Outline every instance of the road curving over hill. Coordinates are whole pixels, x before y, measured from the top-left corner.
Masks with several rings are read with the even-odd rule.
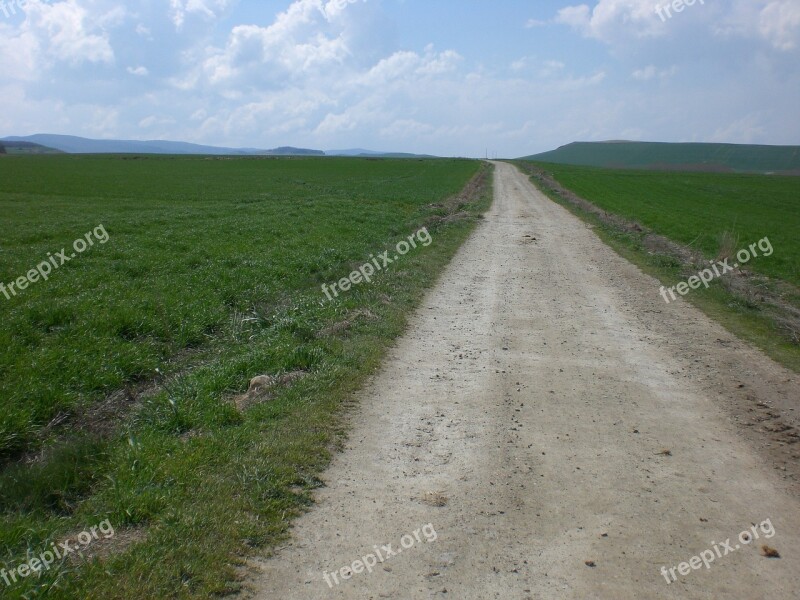
[[[253,562],[252,596],[262,599],[373,598],[421,599],[678,598],[800,598],[800,505],[795,458],[800,450],[785,433],[797,425],[799,378],[735,338],[684,301],[666,305],[658,293],[659,284],[605,246],[585,224],[541,194],[512,165],[497,163],[494,206],[430,293],[377,376],[360,395],[346,450],[335,458],[313,508],[294,525],[292,540],[273,557]],[[781,558],[763,557],[765,543]]]

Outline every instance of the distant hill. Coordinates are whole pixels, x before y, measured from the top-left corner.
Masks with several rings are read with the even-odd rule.
[[[613,168],[637,168],[661,170],[683,170],[733,172],[780,172],[800,174],[800,146],[777,146],[700,143],[668,143],[612,141],[608,142],[575,142],[552,151],[526,157],[522,160]]]
[[[331,150],[326,151],[326,155],[331,156],[360,157],[391,158],[436,158],[435,156],[427,155],[422,155],[410,153],[386,152],[382,152],[356,148],[357,149]]]
[[[30,142],[8,141],[0,142],[0,154],[61,154],[63,153],[59,150]]]
[[[5,145],[16,142],[28,142],[38,144],[73,154],[146,154],[211,155],[252,155],[285,156],[297,155],[324,156],[324,151],[285,147],[268,150],[249,148],[231,148],[201,145],[189,143],[160,140],[141,141],[137,140],[98,140],[72,136],[49,134],[38,134],[24,137],[11,136],[0,140]]]
[[[370,150],[359,148],[353,148],[355,149],[331,150],[327,150],[326,154],[330,156],[379,156],[385,154],[382,152],[378,152]]]
[[[278,155],[295,156],[299,155],[318,156],[324,156],[325,152],[323,151],[285,146],[266,151],[266,154],[273,155]]]

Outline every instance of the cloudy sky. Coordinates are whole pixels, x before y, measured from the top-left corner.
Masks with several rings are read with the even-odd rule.
[[[0,136],[57,133],[99,138],[170,139],[217,145],[266,148],[289,145],[321,149],[362,148],[466,156],[517,156],[548,150],[571,141],[618,139],[783,144],[800,144],[800,0],[697,0],[679,12],[654,11],[668,0],[593,0],[585,4],[560,0],[137,0],[125,4],[106,0],[6,0],[0,3]]]

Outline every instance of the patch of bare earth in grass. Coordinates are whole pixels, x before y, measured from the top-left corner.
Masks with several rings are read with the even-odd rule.
[[[293,372],[277,375],[263,375],[257,376],[251,379],[248,390],[245,394],[236,396],[233,400],[234,404],[239,412],[244,411],[256,404],[262,403],[271,400],[279,390],[290,386],[307,375],[305,371],[295,371]]]

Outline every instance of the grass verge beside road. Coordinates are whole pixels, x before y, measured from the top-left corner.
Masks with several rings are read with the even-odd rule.
[[[709,266],[707,261],[734,254],[767,236],[775,249],[773,255],[752,260],[743,271],[713,280],[709,289],[693,290],[684,297],[738,336],[750,341],[790,369],[800,373],[800,271],[800,236],[800,199],[797,195],[798,177],[616,170],[514,161],[540,189],[552,199],[592,225],[601,238],[620,254],[659,280],[669,288]]]
[[[388,346],[404,330],[406,319],[491,203],[491,166],[474,161],[438,160],[283,159],[168,157],[10,157],[0,163],[0,205],[6,217],[0,259],[0,281],[12,281],[101,222],[110,238],[9,300],[2,299],[0,456],[0,569],[12,570],[33,556],[105,519],[116,529],[113,538],[95,541],[82,560],[73,555],[10,585],[0,579],[2,598],[206,598],[235,592],[240,585],[238,568],[250,552],[271,547],[285,536],[291,518],[303,510],[347,424],[342,417],[353,393],[378,366]],[[427,228],[433,243],[415,248],[373,279],[329,301],[320,286],[342,278],[423,227]],[[268,375],[266,387],[244,398],[251,377]]]

